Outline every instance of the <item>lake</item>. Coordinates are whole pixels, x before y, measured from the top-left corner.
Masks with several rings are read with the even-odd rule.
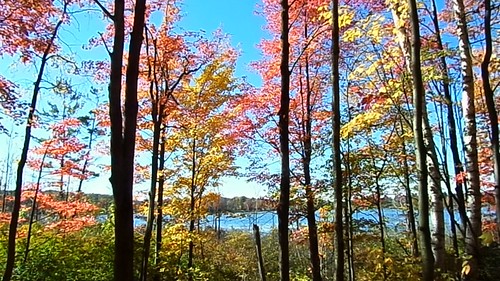
[[[257,212],[241,212],[221,215],[220,222],[220,226],[222,230],[231,230],[252,231],[253,224],[257,224],[262,232],[270,232],[273,228],[277,228],[278,224],[278,220],[276,212],[266,211],[261,211]],[[386,229],[396,231],[403,231],[407,229],[407,219],[406,214],[403,210],[392,208],[386,208],[383,210]],[[365,210],[359,210],[354,213],[352,217],[360,226],[361,229],[366,229],[378,223],[378,215],[376,209],[369,209]],[[204,228],[215,228],[215,215],[209,215],[205,220],[200,221],[200,226]],[[291,223],[289,228],[295,228],[308,225],[305,217],[301,217],[299,220]],[[134,221],[135,228],[146,225],[146,218],[142,216],[135,216]],[[447,228],[449,228],[450,222],[450,217],[445,210],[445,223]],[[456,221],[459,221],[458,214],[455,214]],[[317,214],[317,221],[320,215]]]

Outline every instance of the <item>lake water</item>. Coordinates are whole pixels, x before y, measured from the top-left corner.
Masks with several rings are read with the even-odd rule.
[[[253,224],[257,224],[263,233],[269,232],[273,229],[277,228],[278,222],[276,211],[261,211],[259,212],[244,212],[221,215],[220,222],[220,226],[222,230],[227,230],[252,231]],[[386,230],[396,232],[407,231],[408,225],[406,211],[393,208],[385,208],[383,211]],[[376,209],[370,209],[366,210],[357,210],[352,217],[359,229],[364,230],[368,230],[369,228],[378,227],[378,214]],[[199,223],[202,228],[215,228],[215,222],[216,216],[210,215]],[[484,206],[482,210],[484,220],[494,220],[495,216],[495,211]],[[297,221],[290,222],[290,230],[298,227],[307,226],[307,222],[304,216]],[[134,219],[134,227],[140,227],[145,226],[147,219],[143,216],[136,216]],[[446,232],[451,234],[450,225],[450,216],[445,209],[444,214]],[[460,222],[459,214],[455,211],[455,221]],[[418,220],[418,212],[415,212],[416,220]],[[317,214],[317,222],[320,216]],[[105,220],[105,215],[101,219]],[[332,221],[331,217],[328,221]]]
[[[276,212],[260,212],[250,213],[240,213],[236,216],[230,215],[225,215],[221,216],[220,225],[222,230],[241,230],[252,231],[253,224],[257,224],[262,232],[268,232],[277,227],[278,225],[278,220]],[[396,209],[384,209],[383,211],[386,228],[397,231],[402,231],[407,229],[407,218],[404,211]],[[352,219],[358,224],[361,229],[367,229],[378,224],[378,214],[376,209],[369,209],[357,211],[353,214]],[[308,225],[305,217],[300,218],[290,222],[290,228],[296,228]],[[208,216],[204,226],[214,227],[215,216]],[[319,221],[319,214],[316,215],[316,220]],[[450,217],[446,217],[447,223]],[[327,221],[334,221],[331,218]]]
[[[265,212],[244,212],[229,214],[222,214],[220,220],[220,226],[222,230],[231,230],[252,231],[253,224],[257,224],[262,232],[269,232],[278,226],[278,221],[276,212],[269,211]],[[385,225],[388,230],[399,231],[403,231],[407,229],[407,220],[406,213],[399,209],[387,208],[383,210]],[[367,210],[359,210],[354,213],[352,217],[354,221],[358,224],[361,229],[366,229],[378,223],[378,214],[376,209],[369,209]],[[200,226],[204,228],[215,228],[215,224],[216,216],[210,215],[205,220],[200,221]],[[306,217],[303,217],[290,223],[290,228],[294,228],[307,225]],[[137,227],[144,226],[146,222],[144,217],[135,217],[134,224]],[[445,210],[445,223],[447,228],[449,228],[450,222],[450,217]],[[459,221],[458,214],[455,214],[456,221]],[[317,220],[320,218],[317,214]]]

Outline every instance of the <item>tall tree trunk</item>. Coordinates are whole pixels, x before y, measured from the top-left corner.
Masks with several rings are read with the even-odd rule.
[[[115,205],[115,246],[114,269],[114,281],[132,281],[134,277],[133,256],[134,233],[133,224],[133,201],[132,197],[133,187],[135,143],[138,105],[137,98],[137,84],[139,69],[140,54],[143,38],[146,0],[137,0],[134,12],[134,20],[130,40],[125,85],[125,98],[124,109],[122,113],[121,91],[124,41],[124,0],[115,0],[113,20],[114,24],[114,40],[111,56],[111,68],[109,90],[109,112],[111,124],[111,147],[110,151],[111,157],[111,175],[110,180],[112,187]]]
[[[340,122],[340,85],[339,62],[340,51],[339,42],[339,0],[332,0],[332,59],[331,67],[332,69],[332,120],[332,147],[333,173],[335,201],[335,281],[344,281],[344,242],[343,211],[343,183],[341,161],[340,132],[341,125]]]
[[[386,248],[385,237],[385,228],[383,212],[381,196],[382,196],[380,182],[379,184],[379,179],[382,174],[384,167],[386,162],[384,160],[383,165],[376,175],[375,177],[376,197],[376,203],[378,219],[378,223],[380,234],[380,243],[382,251],[381,261],[383,270],[383,281],[387,280],[387,266],[385,262],[386,252],[387,252]]]
[[[146,281],[148,272],[149,262],[149,257],[151,245],[151,240],[155,218],[155,214],[156,192],[158,180],[159,153],[162,121],[162,113],[160,110],[160,95],[159,88],[157,84],[156,73],[156,53],[156,44],[153,44],[155,50],[152,63],[148,63],[148,78],[150,82],[149,88],[149,92],[151,104],[151,115],[153,126],[153,140],[152,147],[151,170],[151,178],[149,196],[149,201],[147,221],[144,237],[142,261],[140,279],[142,281]],[[145,32],[147,58],[149,58],[149,40],[147,30]]]
[[[12,153],[11,155],[12,147],[12,129],[11,129],[8,134],[9,138],[7,149],[7,156],[5,170],[5,179],[4,177],[2,196],[2,205],[0,213],[1,212],[6,212],[7,191],[7,186],[9,185],[11,173],[12,166],[11,159]],[[0,184],[1,187],[2,185],[2,184]]]
[[[440,181],[441,177],[439,169],[439,164],[434,144],[432,131],[430,127],[426,108],[427,104],[425,97],[425,92],[422,92],[423,96],[421,100],[422,104],[422,128],[424,141],[426,162],[428,179],[427,188],[430,188],[432,205],[431,203],[433,225],[431,238],[432,240],[432,249],[434,256],[436,267],[442,268],[444,261],[445,252],[444,241],[445,236],[444,219],[444,206]],[[394,22],[397,27],[397,38],[405,59],[405,63],[408,73],[412,73],[412,55],[410,50],[408,37],[404,26],[400,7],[401,3],[395,1],[391,10],[394,18]],[[420,57],[419,62],[420,65]]]
[[[453,102],[450,91],[448,68],[445,56],[440,56],[440,69],[443,76],[443,81],[442,81],[444,97],[445,99],[447,111],[448,131],[450,142],[450,149],[452,154],[455,178],[463,172],[463,166],[460,157],[458,147],[454,109]],[[461,229],[465,229],[468,220],[466,212],[463,185],[460,181],[455,181],[456,202],[461,219],[461,222],[464,227]],[[433,0],[433,22],[439,51],[444,51],[438,18],[436,4]],[[449,197],[453,196],[450,192]]]
[[[290,281],[289,273],[290,269],[289,262],[289,240],[288,228],[290,197],[290,174],[289,151],[289,107],[290,99],[289,95],[290,89],[289,48],[289,7],[288,0],[281,0],[281,60],[280,64],[281,82],[280,108],[278,113],[279,115],[279,124],[281,163],[280,198],[277,210],[278,220],[278,231],[280,250],[279,261],[280,259],[280,281]]]
[[[27,234],[26,237],[26,243],[24,255],[23,263],[26,263],[27,261],[30,249],[30,245],[32,234],[32,228],[34,223],[37,206],[37,201],[38,195],[40,191],[40,186],[42,175],[43,168],[47,154],[48,150],[49,149],[52,142],[50,142],[46,148],[43,155],[39,168],[38,173],[36,186],[31,209],[30,214]]]
[[[478,263],[479,237],[481,234],[481,196],[479,175],[476,130],[474,81],[472,67],[472,60],[464,4],[462,0],[454,0],[454,10],[458,28],[457,32],[459,37],[459,50],[461,58],[462,86],[462,103],[464,119],[464,139],[466,167],[466,173],[468,193],[470,197],[468,201],[468,207],[470,214],[470,225],[468,225],[466,232],[466,253],[472,257],[468,263],[470,270],[465,280],[477,280],[478,274]]]
[[[419,228],[422,248],[423,278],[424,281],[432,281],[434,276],[434,259],[431,246],[431,238],[429,226],[429,206],[428,181],[428,173],[426,160],[426,156],[423,127],[423,116],[424,112],[423,108],[425,95],[422,79],[420,56],[420,40],[419,19],[416,0],[409,0],[411,31],[411,63],[413,90],[413,99],[414,107],[413,126],[415,142],[416,156],[416,160],[418,172],[419,200]]]
[[[189,239],[188,262],[188,268],[189,272],[188,277],[189,281],[193,280],[192,271],[194,255],[194,245],[193,238],[195,227],[195,223],[196,221],[194,217],[195,209],[195,203],[196,195],[195,197],[196,183],[196,168],[197,170],[196,163],[196,135],[194,135],[192,142],[192,159],[191,174],[190,197],[190,207],[189,212],[190,216],[189,229],[190,241]],[[194,131],[196,132],[196,128]]]
[[[92,123],[89,135],[89,139],[88,146],[87,145],[88,150],[85,156],[85,160],[82,169],[82,177],[80,178],[78,187],[77,192],[81,194],[82,190],[83,183],[85,179],[84,177],[87,172],[87,168],[89,160],[90,153],[92,150],[92,146],[94,138],[94,135],[96,127],[96,115],[94,112],[94,118],[92,119]]]
[[[256,247],[256,252],[258,263],[259,272],[260,280],[262,281],[266,281],[266,276],[263,259],[261,245],[261,240],[260,233],[258,225],[254,224],[253,223],[253,228],[254,236]]]
[[[500,237],[500,149],[498,121],[498,114],[495,106],[494,93],[490,83],[490,74],[489,69],[492,53],[491,15],[491,0],[484,0],[485,15],[484,18],[485,42],[485,51],[483,60],[481,64],[481,74],[484,94],[486,102],[491,131],[490,139],[491,137],[491,145],[494,174],[495,192],[496,214],[497,236]]]
[[[347,136],[346,143],[347,141],[347,151],[345,159],[344,164],[346,168],[347,178],[347,183],[346,206],[345,219],[347,239],[347,259],[348,267],[349,281],[356,281],[355,266],[354,241],[353,214],[353,207],[352,198],[353,190],[352,181],[351,158],[350,160],[351,147],[350,136]],[[347,91],[346,104],[348,111],[348,122],[352,121],[352,116],[350,110],[349,92]]]
[[[429,173],[428,181],[428,185],[431,195],[431,208],[432,212],[431,216],[432,224],[431,234],[432,242],[432,248],[435,264],[436,269],[443,269],[445,260],[445,235],[444,212],[444,202],[443,193],[441,187],[441,175],[439,169],[439,165],[435,148],[435,144],[433,140],[433,135],[429,124],[425,101],[423,102],[422,108],[423,110],[424,141],[426,148],[426,153],[427,165]]]
[[[161,172],[158,183],[158,197],[157,206],[156,229],[156,236],[155,259],[155,268],[156,266],[155,274],[153,278],[154,281],[160,281],[160,275],[158,270],[160,265],[161,259],[162,238],[163,220],[163,197],[165,177],[164,173],[165,151],[165,139],[163,135],[160,147],[159,171]]]
[[[401,135],[402,141],[401,146],[404,159],[403,162],[404,182],[406,198],[406,203],[408,207],[408,214],[409,230],[411,234],[411,248],[413,257],[417,257],[420,255],[418,247],[418,238],[416,224],[414,208],[413,201],[413,196],[411,192],[410,185],[410,172],[407,153],[406,142],[403,137],[405,130],[402,118],[400,118]]]
[[[312,154],[312,110],[311,99],[312,91],[310,83],[309,68],[309,64],[307,55],[305,59],[306,87],[305,119],[304,121],[305,125],[303,131],[304,139],[303,141],[304,153],[303,161],[305,193],[306,197],[308,231],[311,266],[313,281],[322,281],[320,264],[318,239],[317,234],[317,229],[315,213],[314,193],[312,189],[311,172],[310,166]],[[307,27],[305,33],[307,36]]]
[[[23,184],[23,173],[27,158],[31,137],[31,131],[34,119],[34,115],[36,110],[37,100],[40,92],[42,80],[47,63],[59,29],[62,24],[67,11],[67,7],[68,3],[65,0],[64,4],[63,11],[55,27],[48,44],[44,50],[41,60],[40,67],[34,86],[31,103],[29,108],[22,152],[18,165],[16,179],[16,187],[14,195],[14,201],[9,228],[9,233],[7,255],[7,259],[5,267],[5,271],[2,280],[7,281],[11,280],[15,262],[16,244],[16,236],[21,204],[21,196]]]
[[[157,109],[153,109],[153,122],[154,126],[153,131],[153,138],[151,175],[151,179],[149,195],[149,202],[147,222],[146,228],[144,236],[144,242],[143,246],[144,250],[142,258],[141,275],[140,281],[144,281],[147,280],[147,274],[149,262],[149,257],[154,220],[155,220],[155,215],[156,205],[155,207],[157,189],[158,177],[159,148],[160,144],[161,122],[161,116],[158,115]],[[154,107],[158,107],[155,104]]]

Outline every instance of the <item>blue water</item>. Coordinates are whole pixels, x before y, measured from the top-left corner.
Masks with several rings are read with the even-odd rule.
[[[257,224],[262,232],[268,232],[277,227],[278,223],[278,220],[276,212],[248,212],[231,215],[221,215],[220,226],[222,230],[243,230],[248,231],[252,230],[253,224]],[[394,209],[383,209],[385,226],[398,231],[401,231],[407,229],[406,225],[407,221],[406,215],[402,210]],[[378,223],[378,214],[376,209],[367,209],[369,210],[356,211],[351,218],[359,225],[361,229],[366,229]],[[307,226],[307,222],[305,217],[301,217],[299,220],[290,220],[290,229]],[[215,228],[215,215],[209,215],[202,226]],[[315,218],[318,222],[320,219],[318,213]],[[328,221],[333,221],[333,219],[329,217]]]
[[[245,212],[230,214],[222,214],[220,220],[220,226],[222,230],[231,230],[252,231],[253,224],[257,224],[262,232],[269,232],[278,226],[278,220],[276,212],[269,211],[265,212]],[[383,211],[385,225],[388,230],[401,231],[407,230],[407,214],[401,210],[386,207]],[[376,209],[370,209],[366,210],[358,210],[351,216],[360,229],[365,230],[378,224],[378,214]],[[205,219],[199,223],[202,228],[215,228],[215,215],[210,215]],[[290,229],[308,225],[304,216],[297,220],[290,222]],[[139,227],[144,226],[146,222],[146,218],[141,216],[135,216],[134,221],[135,227]],[[445,211],[445,225],[448,230],[450,224],[450,215]],[[484,217],[491,216],[491,211],[483,210]],[[458,223],[460,220],[458,214],[455,212],[455,219]],[[319,220],[319,214],[315,217]],[[416,213],[417,219],[419,215]],[[332,221],[331,217],[328,221]]]

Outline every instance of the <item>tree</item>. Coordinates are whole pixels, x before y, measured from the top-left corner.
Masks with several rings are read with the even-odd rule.
[[[110,151],[111,157],[111,174],[110,181],[112,186],[115,205],[115,246],[114,279],[122,281],[134,280],[133,261],[133,247],[134,241],[133,218],[133,202],[132,198],[134,167],[135,140],[138,105],[137,98],[140,54],[142,44],[146,10],[146,0],[139,0],[135,3],[134,16],[130,40],[125,79],[125,101],[122,105],[122,73],[125,38],[125,0],[114,0],[114,14],[109,13],[99,1],[95,1],[103,10],[106,15],[114,22],[113,46],[110,55],[111,64],[109,86],[109,112],[111,127]]]
[[[479,174],[476,132],[476,118],[474,84],[474,80],[472,68],[472,61],[468,31],[464,3],[462,0],[454,0],[453,3],[455,14],[455,20],[457,24],[457,33],[459,40],[459,51],[461,60],[462,88],[462,101],[464,124],[464,137],[467,186],[469,197],[468,204],[469,211],[471,212],[470,221],[466,230],[466,253],[471,256],[468,265],[469,270],[466,275],[466,280],[477,280],[478,274],[478,259],[480,243],[479,238],[481,234],[481,195]]]
[[[483,60],[481,64],[481,75],[484,94],[487,107],[491,131],[490,135],[491,141],[492,158],[494,171],[495,191],[496,214],[497,234],[500,238],[500,147],[498,123],[498,114],[495,106],[494,93],[490,83],[490,70],[489,72],[493,46],[491,30],[491,19],[492,9],[490,0],[484,0],[484,7],[485,11],[484,20],[485,44],[485,50]]]
[[[34,117],[41,84],[45,68],[49,59],[49,55],[55,50],[55,41],[60,27],[65,20],[67,8],[70,2],[64,2],[60,17],[55,26],[51,34],[50,38],[46,43],[43,51],[37,78],[34,84],[32,98],[28,114],[23,146],[20,160],[18,164],[16,179],[16,186],[14,198],[14,203],[9,230],[8,256],[5,270],[2,281],[7,281],[11,280],[15,260],[16,236],[21,202],[21,198],[23,183],[23,173],[27,158],[30,144],[32,128],[34,124]]]
[[[332,54],[331,58],[332,76],[332,142],[332,155],[333,169],[332,173],[333,179],[333,188],[335,196],[335,280],[340,281],[344,280],[344,239],[343,216],[343,185],[340,140],[340,130],[341,126],[340,121],[340,85],[339,62],[340,49],[339,42],[339,0],[332,0]]]
[[[416,158],[419,176],[418,180],[419,190],[419,228],[421,236],[421,245],[423,248],[422,254],[423,272],[423,280],[428,281],[434,280],[434,259],[431,248],[431,239],[429,225],[429,216],[428,173],[426,159],[426,152],[424,140],[423,124],[424,104],[425,92],[423,87],[420,56],[420,36],[419,19],[417,7],[415,0],[410,0],[409,5],[411,29],[411,63],[413,87],[413,102],[414,106],[413,127],[415,142],[416,154]]]
[[[290,177],[289,142],[289,110],[290,96],[289,98],[290,84],[289,55],[289,7],[288,0],[281,0],[281,60],[280,64],[281,82],[280,107],[278,112],[279,118],[279,127],[281,163],[280,196],[279,203],[277,211],[278,215],[278,231],[280,250],[280,281],[290,281],[289,273],[290,269],[289,260],[289,249],[288,226],[290,199]]]

